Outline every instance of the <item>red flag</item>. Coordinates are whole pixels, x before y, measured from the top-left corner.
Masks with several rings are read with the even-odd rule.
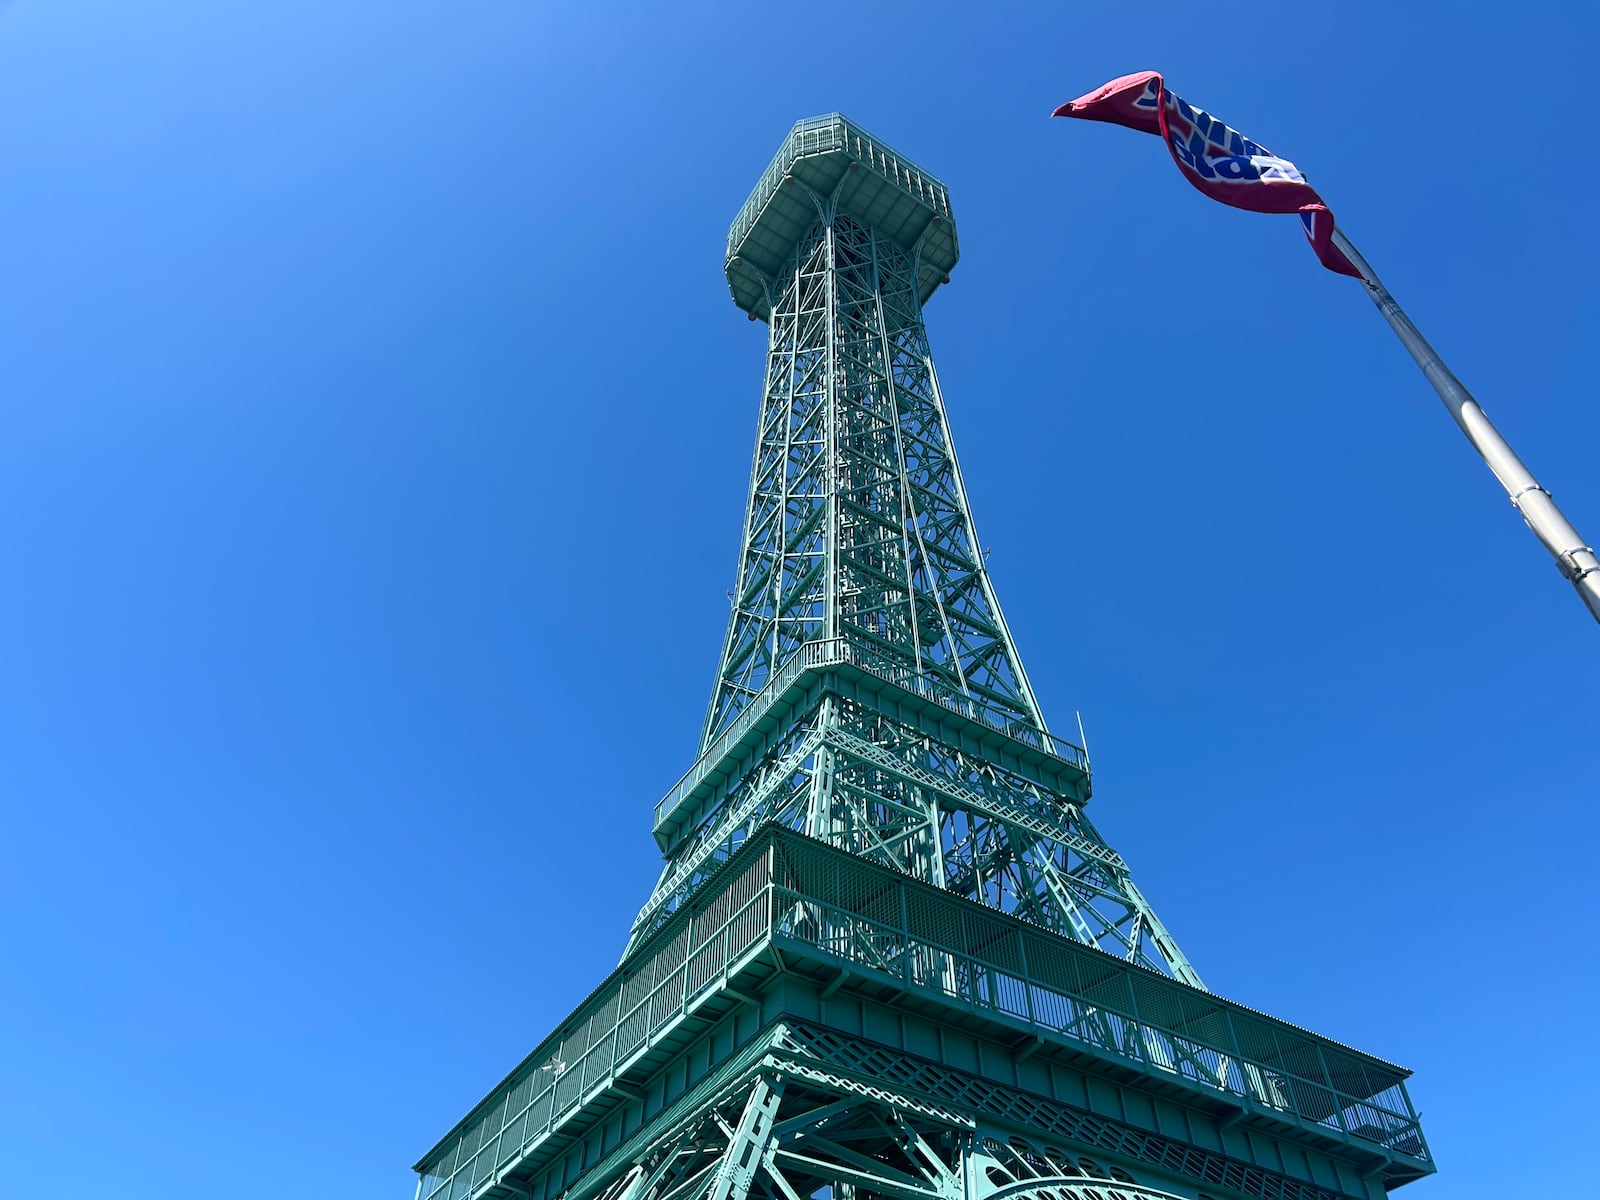
[[[1150,71],[1123,76],[1055,110],[1054,115],[1107,122],[1162,136],[1180,170],[1196,188],[1216,200],[1234,207],[1265,213],[1297,213],[1320,262],[1330,270],[1362,279],[1361,272],[1332,244],[1333,215],[1291,161],[1281,159],[1202,110],[1190,105],[1165,88],[1161,74]]]

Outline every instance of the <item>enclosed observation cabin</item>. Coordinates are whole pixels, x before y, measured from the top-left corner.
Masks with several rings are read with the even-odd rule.
[[[727,247],[726,272],[733,299],[753,319],[768,320],[772,295],[800,242],[818,221],[842,215],[908,251],[916,264],[916,291],[923,304],[945,282],[960,253],[946,185],[837,113],[799,121],[795,124],[731,225]]]

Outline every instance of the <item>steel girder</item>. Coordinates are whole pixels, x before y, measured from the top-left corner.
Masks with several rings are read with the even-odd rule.
[[[878,1096],[828,1090],[813,1080],[770,1069],[674,1130],[595,1195],[594,1200],[808,1200],[819,1195],[880,1200],[1181,1200],[1173,1193],[1139,1183],[1125,1168],[999,1130],[984,1132],[958,1115],[929,1115],[928,1106],[880,1089]]]
[[[779,672],[808,646],[837,645],[860,666],[1030,744],[1054,748],[994,595],[962,485],[917,294],[917,257],[816,198],[817,221],[796,247],[785,276],[768,282],[772,295],[766,377],[733,610],[700,749],[707,756],[739,718],[784,681]],[[1009,769],[955,738],[945,722],[883,712],[869,696],[824,692],[746,764],[726,767],[726,782],[703,818],[668,847],[665,869],[631,932],[630,950],[681,905],[763,823],[775,821],[1198,986],[1203,983],[1083,811],[1088,778],[1070,790]]]
[[[765,388],[732,616],[702,739],[703,751],[801,645],[843,636],[874,659],[917,674],[1010,723],[1037,730],[1045,728],[988,579],[961,482],[916,295],[916,256],[843,216],[831,214],[819,197],[819,221],[796,249],[789,276],[774,288]]]

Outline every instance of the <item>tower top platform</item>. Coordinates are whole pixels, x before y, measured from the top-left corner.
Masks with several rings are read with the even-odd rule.
[[[768,282],[787,265],[797,244],[825,210],[847,216],[917,255],[919,300],[925,302],[948,275],[960,255],[946,185],[837,113],[801,120],[794,125],[731,225],[727,245],[726,272],[734,301],[753,318],[767,319],[769,308]]]

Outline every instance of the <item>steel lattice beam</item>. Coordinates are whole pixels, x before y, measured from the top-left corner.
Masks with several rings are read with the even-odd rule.
[[[769,333],[765,380],[733,609],[700,747],[709,760],[729,730],[774,687],[807,646],[839,647],[837,655],[1019,738],[1052,744],[993,592],[961,481],[922,316],[919,253],[840,210],[847,173],[831,195],[817,194],[796,181],[815,214],[781,270],[767,276]],[[1197,985],[1202,982],[1082,811],[1087,795],[1052,792],[951,741],[948,731],[895,718],[861,697],[823,694],[758,756],[740,766],[726,765],[721,794],[687,835],[670,845],[661,879],[635,925],[631,946],[662,923],[760,824],[778,822]]]

